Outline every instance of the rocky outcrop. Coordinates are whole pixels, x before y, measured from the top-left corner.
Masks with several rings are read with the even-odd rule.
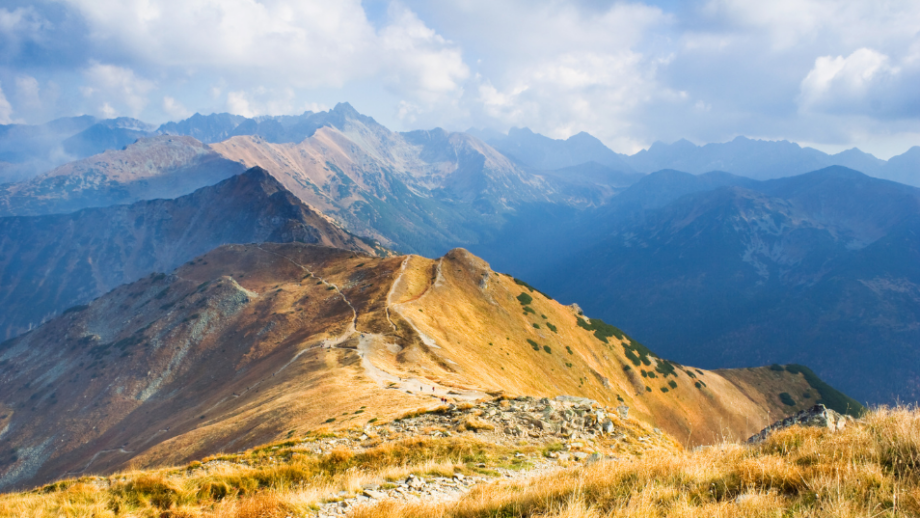
[[[818,404],[810,408],[776,422],[767,427],[747,440],[748,444],[756,444],[761,442],[774,432],[780,430],[796,425],[813,427],[826,428],[833,432],[843,429],[853,418],[839,413],[833,410],[827,408],[822,404]]]
[[[494,436],[498,442],[525,439],[552,440],[565,439],[572,440],[608,437],[615,439],[623,435],[622,428],[627,418],[628,407],[622,406],[617,409],[606,407],[588,398],[568,396],[559,396],[553,399],[522,396],[514,399],[499,399],[479,403],[474,406],[457,406],[452,404],[442,410],[395,422],[379,433],[405,433],[412,434],[424,429],[436,429],[440,435],[450,434],[452,430],[473,430],[479,433]]]

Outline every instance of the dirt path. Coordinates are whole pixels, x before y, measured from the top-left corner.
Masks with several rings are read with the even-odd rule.
[[[375,350],[387,350],[398,345],[389,343],[387,336],[380,334],[359,332],[357,328],[358,316],[356,309],[341,290],[334,284],[321,277],[305,266],[285,256],[269,251],[257,246],[259,250],[283,259],[300,268],[312,278],[333,289],[352,310],[353,317],[347,329],[338,336],[325,339],[319,346],[325,348],[335,348],[357,335],[358,339],[357,352],[366,375],[383,388],[397,390],[412,395],[432,397],[432,406],[439,406],[441,398],[460,400],[475,400],[488,396],[484,392],[458,389],[443,386],[430,380],[413,377],[402,378],[387,371],[374,364],[371,358]],[[426,345],[435,349],[440,348],[435,341],[420,331],[390,300],[396,287],[402,281],[410,258],[406,257],[401,264],[399,273],[392,283],[386,297],[385,314],[394,331],[398,328],[390,318],[391,307],[412,327]],[[311,348],[306,348],[299,351],[284,365],[272,375],[278,375]],[[437,273],[440,277],[440,262]],[[431,286],[425,290],[426,294]]]

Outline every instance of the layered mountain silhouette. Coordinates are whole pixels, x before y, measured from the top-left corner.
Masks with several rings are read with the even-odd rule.
[[[109,205],[130,203],[141,200],[182,196],[202,187],[214,184],[246,170],[245,166],[223,158],[206,146],[190,137],[161,136],[142,139],[122,150],[111,151],[66,164],[28,181],[0,186],[0,216],[33,215],[64,213],[91,207],[104,207]]]
[[[0,218],[0,337],[9,338],[33,328],[70,307],[85,303],[121,284],[134,281],[153,272],[170,271],[185,262],[222,244],[258,242],[298,242],[318,244],[369,254],[378,253],[371,242],[357,238],[332,223],[299,200],[262,169],[254,168],[239,175],[173,200],[155,200],[126,205],[89,209],[61,215]]]
[[[594,224],[580,220],[591,232],[569,232],[562,242],[568,253],[556,254],[547,265],[530,265],[533,278],[562,300],[578,300],[589,311],[622,323],[626,330],[645,339],[650,346],[681,362],[692,358],[710,367],[793,361],[806,364],[862,401],[881,402],[920,398],[920,327],[920,190],[867,176],[847,168],[833,167],[799,176],[762,182],[726,175],[693,176],[685,173],[657,172],[627,190],[610,206],[592,215]],[[649,188],[654,183],[666,183],[670,188]]]
[[[313,244],[224,245],[166,274],[152,275],[118,288],[87,305],[65,313],[25,336],[0,344],[0,396],[4,427],[3,448],[20,452],[17,458],[0,465],[0,488],[22,487],[63,477],[184,462],[220,451],[238,450],[284,437],[292,428],[351,428],[432,405],[438,396],[472,400],[494,393],[583,396],[609,406],[628,405],[630,417],[664,429],[688,446],[719,441],[727,432],[744,438],[788,412],[806,408],[819,399],[858,411],[856,403],[801,371],[759,369],[711,372],[666,361],[617,329],[549,299],[522,282],[493,271],[486,262],[459,248],[436,260],[413,256],[380,258]]]
[[[511,128],[507,135],[480,133],[488,143],[506,155],[512,157],[523,165],[539,170],[550,170],[567,168],[589,162],[594,162],[624,173],[636,172],[627,162],[628,157],[614,152],[605,146],[601,141],[587,133],[582,132],[563,140],[556,140],[531,131],[527,128]]]
[[[920,146],[916,146],[905,153],[885,161],[854,148],[833,155],[786,141],[769,141],[738,137],[726,143],[712,143],[699,146],[683,139],[670,144],[656,142],[650,148],[631,155],[615,153],[593,137],[585,133],[580,133],[565,140],[554,140],[526,129],[513,128],[506,134],[469,130],[500,151],[523,165],[536,169],[556,169],[593,161],[623,172],[650,173],[667,169],[699,174],[715,171],[721,171],[760,180],[793,176],[835,165],[847,167],[872,176],[920,187]]]

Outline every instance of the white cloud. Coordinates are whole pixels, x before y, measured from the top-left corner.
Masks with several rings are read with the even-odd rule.
[[[245,117],[252,117],[257,115],[250,106],[250,104],[246,96],[246,92],[241,91],[228,92],[227,104],[227,108],[230,113],[241,115]]]
[[[426,102],[437,102],[442,96],[459,93],[462,89],[462,82],[469,77],[469,69],[463,60],[461,50],[428,27],[412,12],[397,3],[390,6],[390,23],[380,33],[381,42],[389,66],[384,78],[400,92],[407,92]]]
[[[164,96],[162,105],[163,109],[172,119],[176,120],[188,118],[192,113],[181,103],[174,98],[169,96]]]
[[[156,87],[153,82],[137,76],[133,70],[113,65],[94,62],[82,72],[89,86],[83,88],[84,97],[93,98],[101,97],[103,102],[101,113],[105,116],[111,118],[113,113],[127,113],[137,118],[149,102],[148,93]]]
[[[107,102],[104,102],[99,108],[99,112],[104,118],[109,119],[118,117],[119,113]]]
[[[16,78],[17,96],[21,104],[29,108],[41,108],[42,104],[39,85],[38,81],[33,77],[26,75],[21,75]]]
[[[822,112],[836,114],[870,115],[886,118],[914,118],[918,113],[920,98],[920,67],[909,58],[902,61],[903,66],[898,64],[889,56],[868,48],[861,48],[846,56],[823,56],[816,59],[814,66],[802,81],[799,102],[800,109],[807,112]]]
[[[0,55],[17,52],[22,42],[27,40],[40,41],[44,36],[44,32],[52,28],[51,24],[43,17],[38,14],[34,8],[30,7],[12,9],[0,8],[0,41],[5,44],[0,46]]]
[[[806,108],[830,102],[850,102],[862,100],[871,84],[883,75],[896,75],[901,71],[892,67],[888,56],[867,48],[861,48],[845,58],[841,56],[834,57],[826,56],[817,58],[814,67],[802,82],[802,103]]]
[[[273,79],[286,81],[297,87],[340,86],[348,80],[366,75],[374,47],[374,30],[365,18],[359,0],[344,0],[332,2],[276,0],[257,1],[250,0],[65,0],[80,11],[90,25],[92,38],[103,45],[117,45],[136,59],[150,66],[172,67],[196,71],[217,71],[240,80],[255,74],[269,74]]]
[[[251,117],[262,115],[282,115],[299,113],[301,106],[297,104],[295,89],[282,87],[270,88],[261,86],[252,89],[232,91],[227,94],[226,109],[231,113]]]
[[[13,110],[11,105],[6,98],[4,94],[2,89],[2,85],[0,85],[0,124],[9,124],[13,122],[12,117]]]
[[[670,50],[649,47],[649,40],[672,24],[673,18],[659,9],[638,3],[616,3],[607,8],[591,11],[580,9],[575,4],[558,2],[490,2],[479,0],[453,5],[449,18],[476,35],[474,52],[486,56],[472,80],[475,86],[467,99],[477,126],[527,126],[536,131],[558,138],[564,138],[580,131],[588,131],[615,148],[625,151],[636,149],[642,136],[635,123],[638,114],[648,103],[671,102],[678,96],[658,78],[658,70],[670,60]]]

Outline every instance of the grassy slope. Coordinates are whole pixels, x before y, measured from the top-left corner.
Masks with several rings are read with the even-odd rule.
[[[224,246],[178,269],[173,276],[152,277],[118,289],[82,310],[70,313],[0,348],[1,361],[9,362],[14,375],[0,383],[0,397],[13,432],[3,437],[2,448],[19,450],[19,459],[0,469],[7,487],[87,472],[107,473],[130,466],[153,467],[186,462],[221,451],[237,451],[328,423],[333,428],[354,426],[374,417],[386,419],[415,408],[436,406],[439,400],[402,386],[401,391],[369,374],[367,361],[396,379],[440,386],[447,397],[488,392],[554,396],[560,394],[587,396],[612,407],[624,401],[632,415],[666,431],[687,445],[713,443],[727,435],[743,439],[794,408],[783,408],[777,390],[797,394],[810,389],[801,375],[786,374],[773,385],[764,387],[678,365],[673,376],[641,377],[641,371],[654,372],[658,359],[649,358],[650,365],[633,365],[616,336],[602,341],[579,325],[577,313],[504,276],[491,271],[483,261],[458,248],[437,261],[416,257],[371,258],[334,249],[290,244]],[[356,333],[341,342],[333,339],[348,333],[354,316],[343,295],[357,311]],[[247,301],[231,312],[226,308],[245,289]],[[532,299],[525,306],[518,297],[525,292]],[[359,418],[354,412],[362,407],[369,409]]]
[[[630,517],[686,516],[755,517],[807,517],[918,516],[920,505],[920,411],[884,408],[873,411],[840,432],[796,427],[777,432],[756,447],[727,443],[687,452],[675,447],[655,447],[636,454],[509,481],[500,480],[478,486],[457,501],[407,503],[390,500],[351,510],[354,518],[542,516],[558,518],[607,516]],[[311,512],[319,502],[334,500],[339,491],[358,492],[364,484],[403,480],[410,472],[420,476],[485,473],[496,467],[523,469],[534,455],[548,455],[554,445],[513,447],[485,442],[470,435],[438,439],[405,437],[383,444],[373,437],[362,452],[339,448],[317,456],[310,446],[330,434],[323,432],[175,468],[120,473],[107,478],[85,477],[49,485],[32,492],[0,495],[0,517],[94,516],[101,518],[120,516],[153,516],[271,518]]]
[[[731,517],[809,517],[920,516],[920,411],[904,409],[882,409],[868,414],[861,422],[838,433],[795,427],[776,433],[758,447],[727,444],[691,452],[659,452],[621,462],[601,462],[584,468],[554,473],[520,482],[499,483],[483,486],[455,503],[435,505],[408,505],[388,502],[353,513],[354,518],[441,517],[543,516],[557,518],[608,516],[627,517],[689,517],[708,516]]]
[[[744,384],[747,373],[734,374],[730,380],[719,373],[675,365],[674,374],[666,377],[654,370],[661,360],[649,357],[649,365],[636,365],[628,358],[622,340],[612,336],[601,342],[594,333],[579,326],[576,310],[549,299],[510,278],[491,271],[486,263],[459,248],[437,261],[411,256],[404,276],[394,291],[395,308],[438,345],[428,356],[440,358],[442,366],[421,356],[411,358],[416,372],[459,387],[480,387],[487,391],[550,396],[560,394],[582,395],[610,405],[622,400],[632,411],[687,444],[709,444],[727,434],[744,439],[776,419],[812,405],[804,400],[793,407],[785,407],[779,399],[780,392],[804,393],[810,388],[802,377],[779,372],[777,382],[769,385]],[[523,293],[531,299],[528,312],[519,297]],[[642,371],[655,373],[655,378],[641,376]],[[540,346],[535,351],[529,340]],[[706,385],[697,389],[697,381]]]

